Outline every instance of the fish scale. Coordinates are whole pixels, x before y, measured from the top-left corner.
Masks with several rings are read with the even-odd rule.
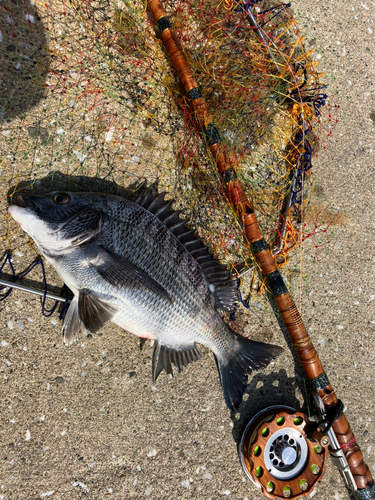
[[[138,265],[147,265],[154,278],[159,271],[158,278],[164,280],[163,275],[166,269],[159,266],[155,266],[151,267],[147,261],[149,256],[158,255],[166,249],[173,260],[180,269],[188,275],[197,291],[202,293],[204,300],[211,300],[212,297],[202,272],[197,264],[190,254],[173,234],[154,216],[138,205],[129,202],[125,204],[123,211],[117,208],[113,215],[114,219],[110,223],[104,223],[103,228],[103,237],[99,239],[105,244],[110,239],[108,235],[113,235],[113,240],[111,244],[113,251],[133,260]],[[116,230],[117,226],[121,226],[123,230],[121,237],[117,237]],[[141,247],[143,252],[137,252],[137,257],[134,259],[134,253]],[[127,223],[127,231],[124,224],[125,220]],[[135,229],[129,235],[129,231],[133,228]],[[135,228],[139,228],[142,231],[136,231]],[[130,238],[131,244],[127,243]],[[105,224],[109,224],[107,229]]]
[[[172,375],[172,363],[178,370],[202,356],[198,344],[204,345],[212,351],[216,358],[225,401],[229,408],[239,407],[246,386],[249,373],[266,365],[281,352],[281,348],[252,341],[232,331],[222,318],[221,310],[233,311],[236,303],[236,287],[228,271],[212,257],[202,243],[171,208],[171,202],[164,201],[164,194],[154,199],[149,192],[137,204],[124,198],[97,193],[49,193],[44,195],[20,198],[21,206],[11,205],[8,212],[33,239],[41,252],[55,268],[74,295],[63,326],[64,338],[67,345],[72,344],[85,331],[95,333],[109,321],[140,337],[155,339],[152,369],[154,383],[162,369]]]

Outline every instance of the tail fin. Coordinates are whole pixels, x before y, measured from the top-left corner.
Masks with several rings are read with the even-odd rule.
[[[253,341],[241,336],[236,335],[239,344],[238,348],[233,356],[226,365],[217,359],[218,368],[219,372],[225,401],[230,410],[236,409],[240,404],[247,385],[248,374],[255,370],[265,367],[283,351],[282,347]]]

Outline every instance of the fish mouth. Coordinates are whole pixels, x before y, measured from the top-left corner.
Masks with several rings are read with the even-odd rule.
[[[36,203],[33,201],[32,197],[30,198],[24,195],[17,195],[15,199],[16,205],[21,207],[24,208],[32,208],[38,212],[40,212],[40,210]]]
[[[21,195],[18,195],[16,198],[17,204],[23,208],[27,208],[27,206],[24,199]]]
[[[12,210],[17,207],[25,209],[25,210],[30,209],[36,210],[38,213],[39,209],[28,197],[24,196],[18,195],[14,197],[13,197],[11,205],[8,208],[8,212],[21,227],[24,231],[25,229],[17,219],[19,218],[15,215],[15,210]]]
[[[18,195],[14,198],[16,199],[11,200],[14,202],[12,204],[19,206],[23,208],[29,208],[33,207],[35,208],[36,206],[28,197],[20,195]]]

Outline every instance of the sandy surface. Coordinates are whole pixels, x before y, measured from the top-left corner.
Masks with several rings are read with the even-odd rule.
[[[140,350],[137,338],[109,325],[101,334],[66,350],[62,343],[57,313],[48,319],[41,316],[39,299],[16,291],[11,299],[0,305],[0,500],[83,498],[146,499],[211,499],[256,500],[264,497],[245,477],[237,453],[237,441],[248,418],[261,408],[277,403],[301,407],[303,383],[281,330],[275,327],[267,339],[287,348],[276,363],[253,377],[248,390],[249,395],[237,415],[230,415],[224,403],[214,360],[210,353],[172,380],[161,375],[154,391],[151,384],[151,348],[148,343]],[[294,0],[293,5],[307,39],[307,47],[314,47],[331,94],[338,105],[338,123],[333,136],[314,164],[317,203],[340,217],[340,223],[331,226],[330,242],[319,252],[319,261],[314,261],[314,249],[304,249],[302,278],[292,283],[292,291],[333,386],[344,403],[346,414],[369,467],[375,474],[375,448],[374,375],[375,361],[374,324],[375,284],[373,148],[374,126],[374,5],[370,2],[327,2],[312,0]],[[326,475],[315,491],[315,500],[348,498],[337,471],[328,459]]]

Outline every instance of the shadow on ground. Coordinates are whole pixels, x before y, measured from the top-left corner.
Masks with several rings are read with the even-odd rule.
[[[0,98],[0,121],[10,121],[14,118],[24,115],[28,112],[45,96],[46,88],[45,82],[50,62],[50,58],[45,34],[46,28],[41,21],[38,11],[33,2],[26,2],[22,0],[0,1],[0,31],[2,35],[2,41],[0,48],[1,77],[0,79],[2,91]],[[29,130],[29,133],[38,135],[42,132],[34,126],[35,130]]]
[[[16,203],[14,196],[21,194],[27,195],[32,193],[38,195],[58,191],[104,193],[110,195],[117,195],[132,200],[136,200],[143,191],[150,190],[157,193],[157,183],[147,185],[143,182],[136,181],[125,188],[117,185],[115,182],[109,179],[104,179],[92,177],[67,175],[57,171],[55,171],[40,179],[31,184],[29,181],[21,181],[9,188],[7,195],[9,203]]]

